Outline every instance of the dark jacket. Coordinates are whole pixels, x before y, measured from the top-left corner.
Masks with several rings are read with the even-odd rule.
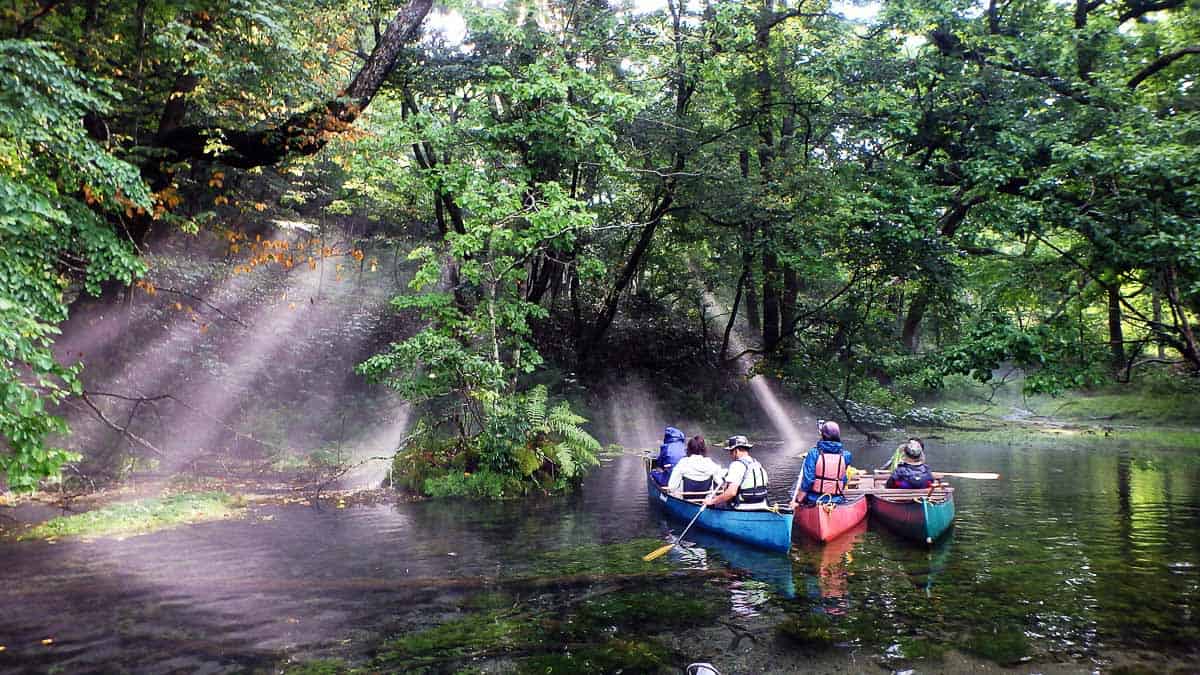
[[[660,447],[660,451],[657,462],[659,467],[666,469],[674,465],[686,455],[686,448],[685,437],[682,431],[674,427],[666,427],[664,433],[664,439],[663,443]]]
[[[885,487],[903,489],[925,489],[933,482],[934,478],[930,469],[926,464],[912,464],[901,462],[895,469],[887,481]]]

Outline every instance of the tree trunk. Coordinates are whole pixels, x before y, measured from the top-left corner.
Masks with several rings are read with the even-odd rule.
[[[757,335],[761,329],[757,290],[752,280],[752,270],[754,266],[754,253],[756,249],[756,231],[751,218],[747,218],[742,227],[742,254],[743,276],[748,282],[745,286],[745,309],[748,323],[752,331]],[[739,164],[743,181],[748,181],[750,171],[749,166],[750,154],[748,149],[742,149],[739,153]]]
[[[782,331],[780,348],[786,352],[793,341],[793,327],[796,321],[796,300],[800,292],[800,281],[795,269],[787,265],[783,272],[784,291],[780,303],[780,314]]]
[[[1107,286],[1108,322],[1110,353],[1110,364],[1114,375],[1119,376],[1125,367],[1126,355],[1125,355],[1120,292],[1118,280],[1114,279],[1112,283]]]
[[[735,296],[731,308],[730,315],[725,328],[719,355],[719,362],[725,362],[728,347],[735,324],[738,312],[738,308],[741,301],[743,292],[747,285],[747,281],[749,270],[748,268],[744,268],[737,284]]]
[[[170,184],[171,178],[164,168],[181,161],[216,162],[239,169],[273,165],[288,157],[314,154],[324,147],[330,136],[348,129],[370,102],[395,66],[402,48],[415,38],[432,5],[432,0],[412,0],[398,11],[387,30],[349,86],[335,98],[293,115],[277,126],[265,129],[227,129],[199,126],[178,126],[183,117],[184,101],[169,101],[161,118],[155,146],[166,153],[156,154],[141,167],[143,177],[152,188],[158,190]],[[133,242],[145,242],[158,222],[146,211],[128,220],[125,228]],[[198,85],[189,83],[190,75],[184,74],[177,80],[175,88],[184,94]],[[209,147],[211,138],[220,138],[225,149],[217,151]]]
[[[1161,325],[1163,322],[1162,299],[1160,289],[1161,285],[1157,279],[1151,284],[1152,302],[1152,318],[1155,323]],[[1165,359],[1165,348],[1161,340],[1156,340],[1156,350],[1158,359]]]
[[[929,297],[928,293],[921,289],[914,296],[903,321],[901,339],[906,349],[911,353],[916,353],[919,346],[921,324],[928,305]]]
[[[1168,264],[1165,271],[1164,286],[1168,302],[1171,307],[1182,339],[1181,352],[1194,371],[1200,371],[1200,348],[1190,324],[1186,309],[1180,300],[1177,283],[1177,272],[1174,264]]]
[[[763,316],[762,336],[764,349],[768,351],[772,350],[776,347],[780,337],[780,312],[779,271],[778,264],[775,254],[766,245],[762,256],[763,276],[762,298]]]

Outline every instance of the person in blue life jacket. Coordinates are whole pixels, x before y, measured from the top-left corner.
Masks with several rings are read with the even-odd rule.
[[[664,431],[664,440],[660,447],[659,455],[654,461],[654,467],[651,471],[651,476],[660,487],[668,484],[672,468],[686,455],[685,436],[681,430],[672,426],[667,426]]]
[[[891,463],[892,467],[892,472],[885,484],[886,489],[925,489],[934,483],[934,477],[930,469],[925,462],[925,456],[923,442],[918,438],[910,438],[906,443],[898,447]]]
[[[699,435],[687,440],[687,456],[677,462],[671,472],[668,487],[672,492],[682,492],[685,498],[696,499],[702,494],[710,492],[722,484],[726,471],[707,456],[707,447],[705,439]]]
[[[749,451],[753,446],[744,435],[736,435],[727,439],[725,448],[731,453],[732,462],[726,471],[724,488],[718,494],[707,497],[703,502],[706,506],[721,507],[725,505],[735,508],[767,508],[768,479],[766,471],[758,461],[751,457]]]
[[[817,444],[806,454],[800,474],[793,489],[789,506],[793,509],[800,505],[813,505],[819,500],[840,503],[844,502],[843,492],[847,481],[847,469],[851,466],[852,457],[850,452],[845,450],[840,438],[840,427],[835,421],[818,421],[818,427],[821,437]]]

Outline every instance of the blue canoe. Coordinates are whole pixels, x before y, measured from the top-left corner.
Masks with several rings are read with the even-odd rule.
[[[695,526],[716,534],[760,548],[775,551],[788,551],[791,547],[793,516],[791,510],[781,509],[777,511],[763,510],[740,510],[708,508],[697,519]],[[647,472],[648,493],[651,500],[663,508],[669,515],[686,523],[691,521],[701,507],[701,503],[689,501],[672,495],[656,484]]]

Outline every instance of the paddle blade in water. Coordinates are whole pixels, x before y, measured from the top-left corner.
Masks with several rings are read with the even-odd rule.
[[[674,547],[675,543],[671,543],[654,550],[643,557],[643,561],[650,561],[662,556]]]

